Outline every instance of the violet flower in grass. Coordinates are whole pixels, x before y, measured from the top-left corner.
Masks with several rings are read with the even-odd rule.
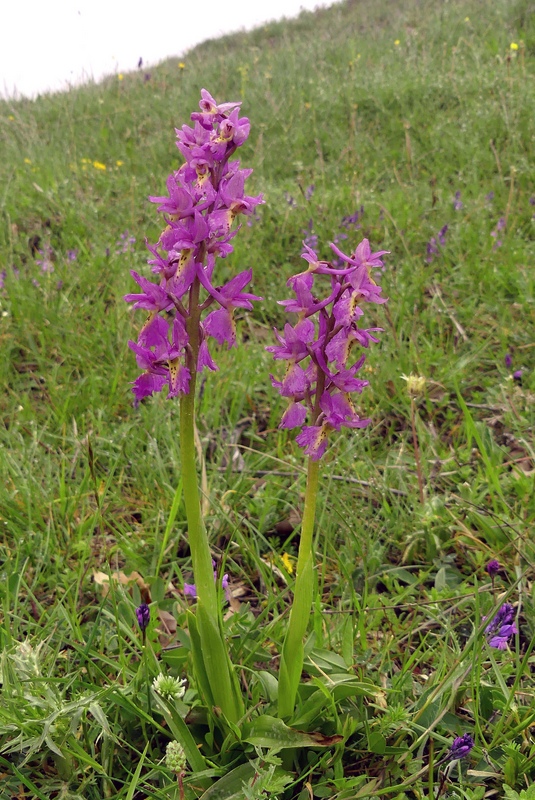
[[[485,634],[490,647],[502,650],[507,648],[510,638],[518,632],[515,619],[515,611],[513,606],[508,603],[504,603],[485,628]]]
[[[142,603],[139,607],[136,608],[136,615],[139,627],[141,631],[145,631],[150,621],[150,608],[146,603]]]
[[[499,572],[501,568],[500,563],[495,559],[491,559],[487,564],[485,568],[487,572],[493,581]]]
[[[499,572],[501,568],[500,563],[495,559],[491,559],[487,564],[485,568],[491,580],[493,590],[494,589],[495,583],[495,579]]]
[[[470,734],[465,734],[455,738],[452,744],[449,752],[447,758],[450,761],[455,761],[467,757],[471,752],[475,744],[473,738]]]
[[[226,282],[217,279],[217,260],[233,253],[232,241],[240,227],[234,225],[239,216],[253,216],[263,197],[248,195],[245,187],[252,170],[243,168],[233,156],[249,135],[250,121],[239,114],[240,103],[219,103],[203,88],[198,110],[191,115],[193,126],[184,125],[176,130],[177,146],[185,162],[167,178],[167,195],[149,197],[164,219],[162,232],[156,244],[147,244],[152,278],[131,272],[141,291],[125,295],[125,300],[149,313],[136,340],[128,343],[142,372],[131,387],[137,402],[167,388],[167,398],[179,397],[180,403],[180,439],[183,495],[188,522],[188,531],[195,583],[187,585],[186,591],[197,599],[195,618],[189,621],[197,633],[192,645],[197,663],[205,665],[203,673],[209,680],[201,688],[208,706],[219,706],[227,719],[235,722],[242,716],[243,704],[225,644],[207,534],[201,513],[194,438],[196,375],[204,369],[217,370],[209,347],[212,341],[232,347],[236,344],[235,313],[237,309],[251,310],[253,301],[262,299],[246,290],[252,279],[252,271],[246,268]],[[158,567],[159,571],[170,530],[167,526]]]
[[[371,420],[359,416],[351,395],[360,394],[369,382],[357,376],[365,361],[365,352],[377,339],[375,333],[382,329],[360,327],[364,304],[385,302],[372,270],[383,269],[382,257],[387,251],[372,252],[368,240],[364,239],[349,256],[344,253],[334,244],[330,245],[338,260],[332,262],[320,260],[316,252],[305,241],[302,256],[308,268],[286,281],[296,297],[279,302],[287,312],[298,315],[294,324],[286,323],[283,333],[275,331],[278,344],[267,347],[275,359],[286,363],[285,372],[279,377],[271,376],[272,384],[288,402],[279,427],[299,430],[295,440],[308,457],[307,479],[293,601],[280,660],[278,702],[278,714],[283,719],[293,715],[304,658],[303,642],[310,616],[315,578],[312,546],[320,460],[328,448],[330,435],[344,428],[364,428]],[[355,347],[360,351],[355,360],[354,351]]]
[[[146,630],[150,622],[150,610],[149,606],[145,603],[141,603],[139,607],[136,608],[136,614],[138,625],[142,634],[142,642],[145,646],[146,638]]]

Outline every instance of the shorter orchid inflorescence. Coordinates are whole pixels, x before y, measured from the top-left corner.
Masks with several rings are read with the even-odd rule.
[[[286,372],[281,381],[271,375],[273,386],[290,402],[278,427],[285,428],[303,428],[296,438],[298,443],[313,460],[320,460],[327,447],[329,433],[345,427],[362,428],[369,424],[370,419],[362,419],[355,410],[350,395],[355,392],[360,393],[369,382],[356,376],[366,360],[364,353],[351,365],[351,353],[355,344],[365,348],[378,340],[375,335],[381,328],[359,328],[359,321],[363,314],[362,303],[384,303],[386,298],[381,297],[381,288],[372,276],[372,269],[384,269],[381,257],[389,251],[372,252],[368,240],[364,238],[351,255],[345,255],[332,243],[331,248],[344,265],[341,269],[327,261],[320,261],[315,251],[305,244],[302,256],[308,263],[308,269],[291,277],[287,282],[295,294],[295,298],[279,302],[289,312],[295,312],[298,318],[295,325],[286,324],[282,335],[276,331],[279,345],[267,347],[275,359],[285,360],[287,364]],[[314,292],[315,278],[320,275],[330,278],[330,290],[327,296],[320,299]],[[308,417],[310,424],[304,425]]]
[[[263,200],[261,194],[255,197],[244,194],[245,182],[253,170],[240,168],[240,161],[229,159],[248,137],[251,124],[246,117],[239,117],[239,103],[217,104],[213,97],[203,88],[199,111],[190,115],[195,127],[185,125],[177,132],[177,147],[187,161],[167,179],[168,196],[150,197],[164,216],[166,225],[156,245],[147,245],[152,257],[148,262],[159,279],[157,284],[133,271],[132,275],[142,292],[126,295],[125,300],[150,313],[139,334],[138,341],[129,343],[143,372],[132,385],[136,402],[168,386],[168,397],[187,394],[194,388],[193,375],[205,368],[217,370],[206,343],[209,337],[231,348],[236,342],[234,315],[235,308],[251,309],[253,300],[262,299],[243,290],[253,278],[251,269],[244,270],[221,287],[212,278],[217,257],[224,258],[233,251],[231,241],[239,228],[231,229],[238,214],[251,215]],[[202,299],[201,288],[207,293]]]
[[[372,252],[368,240],[364,238],[351,255],[346,255],[332,242],[331,247],[338,259],[336,263],[320,260],[314,250],[305,242],[302,257],[308,264],[307,269],[291,277],[287,282],[296,298],[280,301],[285,310],[297,314],[297,322],[293,325],[286,323],[283,335],[275,331],[279,344],[267,348],[277,360],[287,361],[286,371],[281,380],[271,376],[272,384],[289,403],[278,427],[285,428],[302,428],[295,439],[309,457],[293,602],[280,660],[278,695],[278,712],[281,719],[289,718],[294,711],[304,659],[304,641],[311,613],[315,581],[313,543],[313,535],[319,476],[319,462],[326,450],[330,433],[345,428],[364,428],[371,420],[361,418],[353,405],[351,394],[361,392],[369,382],[356,376],[366,360],[364,353],[352,364],[351,354],[355,343],[364,349],[378,340],[374,334],[382,328],[359,328],[363,302],[384,303],[380,287],[372,276],[372,270],[383,268],[382,256],[389,251]],[[331,289],[321,297],[315,291],[316,276],[326,276]]]

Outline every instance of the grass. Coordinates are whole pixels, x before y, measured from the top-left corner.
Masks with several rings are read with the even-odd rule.
[[[390,301],[367,319],[386,330],[368,361],[370,382],[361,404],[374,423],[364,431],[338,437],[326,457],[317,523],[318,592],[308,646],[308,674],[329,673],[336,657],[382,690],[375,697],[352,700],[344,749],[310,750],[308,775],[258,796],[313,797],[431,798],[441,784],[437,764],[456,736],[469,731],[477,741],[473,754],[447,780],[450,797],[503,797],[505,783],[519,794],[535,781],[533,691],[534,465],[534,176],[533,172],[535,19],[533,2],[376,2],[361,0],[205,43],[189,53],[183,69],[173,59],[152,70],[38,99],[0,102],[1,267],[6,271],[0,297],[0,409],[1,641],[0,788],[6,797],[167,798],[177,789],[162,760],[170,724],[152,704],[146,681],[161,669],[187,675],[187,647],[165,651],[151,627],[155,657],[141,656],[133,609],[147,597],[176,620],[177,632],[164,640],[183,643],[187,604],[181,588],[191,575],[180,483],[177,405],[157,396],[134,410],[128,384],[138,374],[127,344],[139,325],[121,298],[132,286],[129,270],[147,271],[143,239],[157,240],[159,220],[146,195],[162,195],[166,175],[180,164],[172,129],[186,123],[203,85],[220,101],[240,99],[253,128],[240,160],[254,169],[252,193],[264,192],[267,203],[235,239],[235,254],[222,265],[222,281],[239,269],[254,267],[254,291],[267,299],[240,323],[245,346],[216,354],[220,372],[203,382],[199,418],[200,447],[206,463],[205,514],[216,558],[224,563],[236,596],[226,625],[244,676],[279,653],[287,616],[304,483],[303,458],[290,433],[276,431],[283,405],[269,385],[271,328],[285,323],[277,300],[286,297],[285,280],[296,270],[304,231],[314,229],[323,258],[335,236],[346,233],[348,249],[366,235],[375,249],[390,249],[382,285]],[[483,620],[506,599],[515,605],[520,628],[508,651],[492,651],[482,640]],[[426,495],[420,503],[405,373],[426,376],[425,393],[417,399],[415,421]],[[493,588],[483,567],[491,557],[504,566]],[[347,230],[341,219],[364,206],[357,230]],[[447,224],[444,244],[430,254],[427,243]],[[230,769],[233,757],[219,754],[219,775]],[[193,798],[203,791],[192,776],[185,791]],[[139,574],[124,585],[109,576]],[[250,693],[260,700],[262,691],[251,677]],[[509,373],[523,368],[521,384]]]

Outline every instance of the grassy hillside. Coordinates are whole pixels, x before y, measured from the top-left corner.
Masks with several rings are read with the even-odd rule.
[[[268,659],[277,654],[284,630],[304,483],[302,454],[290,433],[277,430],[284,405],[270,385],[272,328],[284,326],[285,281],[299,268],[302,239],[316,234],[322,258],[336,238],[349,252],[365,235],[374,250],[390,250],[382,283],[389,303],[375,308],[366,321],[385,330],[369,359],[361,410],[374,421],[367,430],[340,434],[325,460],[317,533],[318,590],[311,646],[341,652],[347,663],[383,690],[372,702],[359,697],[344,754],[310,756],[309,784],[315,797],[431,797],[441,784],[436,764],[455,736],[469,732],[477,739],[469,767],[451,773],[451,797],[504,796],[504,782],[519,791],[535,781],[535,754],[530,737],[533,715],[534,444],[535,82],[535,6],[532,1],[353,0],[253,31],[205,42],[178,61],[34,101],[0,102],[0,421],[0,555],[3,565],[1,642],[0,787],[7,797],[173,797],[172,778],[160,761],[170,732],[147,700],[144,680],[159,664],[139,662],[133,609],[146,594],[183,627],[187,605],[182,586],[191,576],[180,480],[177,404],[159,395],[133,408],[130,384],[139,372],[127,345],[143,322],[121,299],[134,289],[130,269],[147,274],[145,240],[156,242],[161,222],[147,196],[164,194],[166,176],[183,162],[174,144],[174,128],[187,123],[204,86],[220,101],[240,100],[253,129],[240,155],[242,167],[253,167],[251,194],[264,193],[266,203],[235,238],[235,253],[220,265],[222,282],[249,265],[254,269],[254,292],[266,299],[239,322],[244,347],[216,353],[220,371],[201,384],[198,448],[205,461],[206,516],[216,557],[223,557],[235,591],[234,614],[227,622],[238,662],[252,665],[256,652],[239,639],[250,637]],[[481,644],[481,619],[506,599],[516,607],[519,632],[505,652]],[[140,579],[103,593],[102,574],[135,572]],[[286,799],[310,797],[302,777],[271,795]],[[403,375],[425,376],[424,394],[411,403]],[[503,568],[492,586],[484,565],[497,558]],[[415,446],[419,448],[424,494],[419,491]],[[169,666],[174,675],[186,674],[181,660]],[[188,782],[187,797],[200,796],[194,780]],[[132,778],[146,745],[141,771]]]

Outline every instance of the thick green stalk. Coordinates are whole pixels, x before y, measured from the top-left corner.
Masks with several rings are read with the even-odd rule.
[[[190,380],[189,393],[180,397],[180,442],[183,490],[188,526],[188,535],[193,565],[193,569],[198,598],[202,601],[209,614],[218,617],[217,592],[213,576],[212,562],[207,534],[202,516],[197,474],[195,443],[195,404],[196,370],[199,347],[199,325],[200,313],[198,308],[199,282],[197,278],[192,286],[190,302],[190,315],[186,322],[190,349],[188,353],[187,364],[190,371]]]
[[[309,458],[303,517],[296,573],[293,604],[291,609],[288,627],[282,651],[279,673],[278,708],[279,717],[284,718],[290,717],[294,713],[295,702],[304,660],[304,649],[303,640],[306,633],[312,607],[314,579],[313,536],[319,477],[319,462]]]
[[[222,632],[221,615],[208,538],[202,515],[197,473],[195,445],[195,397],[196,369],[199,346],[199,324],[200,312],[198,303],[199,283],[196,279],[191,292],[190,315],[187,321],[190,348],[188,362],[191,375],[189,393],[180,397],[180,440],[183,492],[188,524],[188,538],[192,559],[197,596],[196,620],[198,633],[197,639],[192,638],[192,645],[197,642],[194,658],[208,680],[211,693],[210,699],[230,721],[237,722],[243,712],[243,705]]]
[[[198,484],[194,434],[194,395],[191,391],[189,395],[182,395],[180,402],[180,444],[182,471],[183,494],[188,524],[188,537],[193,565],[194,578],[197,592],[197,596],[211,615],[218,617],[218,604],[217,593],[208,538],[201,512],[200,496]]]

